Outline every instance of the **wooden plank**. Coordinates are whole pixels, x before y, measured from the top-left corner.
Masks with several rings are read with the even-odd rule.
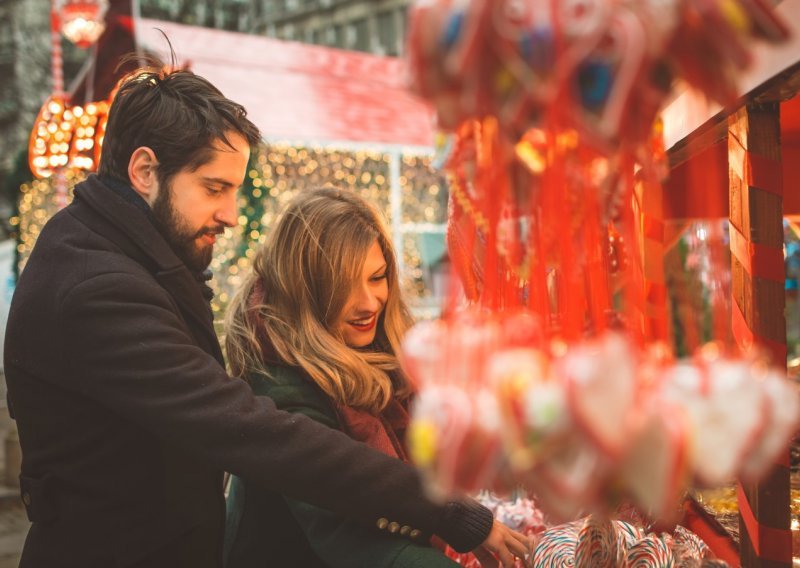
[[[663,186],[657,182],[649,182],[643,180],[636,184],[635,193],[635,213],[639,220],[638,226],[644,229],[639,238],[644,290],[644,304],[642,312],[645,336],[651,341],[666,341],[670,334],[667,301],[665,278],[664,211]]]
[[[773,363],[785,366],[784,271],[780,251],[783,245],[782,214],[782,179],[780,173],[780,105],[775,103],[745,106],[730,116],[728,143],[729,153],[730,205],[734,334],[740,342],[756,341],[773,353]],[[740,486],[740,522],[742,566],[748,568],[788,568],[792,566],[791,546],[788,460],[782,459],[769,476],[757,484]]]
[[[745,188],[748,200],[751,242],[782,248],[784,236],[782,217],[783,208],[782,204],[783,200],[781,196],[762,191],[754,187]]]
[[[742,102],[749,101],[756,97],[771,97],[770,100],[778,100],[787,99],[794,95],[798,86],[800,55],[800,0],[784,0],[777,5],[776,11],[790,27],[792,34],[790,40],[778,47],[760,42],[754,46],[754,64],[739,80],[739,92]],[[702,94],[688,89],[676,96],[663,112],[666,149],[670,149],[690,136],[696,136],[713,128],[730,113],[717,104],[710,103]]]

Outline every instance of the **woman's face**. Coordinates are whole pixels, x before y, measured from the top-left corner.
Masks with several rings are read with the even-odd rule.
[[[355,348],[367,346],[374,340],[379,317],[384,309],[388,296],[387,264],[377,239],[369,249],[361,274],[357,279],[339,318],[337,322],[337,327],[347,345]]]

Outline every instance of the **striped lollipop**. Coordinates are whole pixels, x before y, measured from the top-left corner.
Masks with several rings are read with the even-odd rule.
[[[624,568],[674,568],[675,564],[672,552],[669,545],[663,538],[653,535],[648,535],[630,548],[625,558]]]
[[[640,528],[627,522],[616,520],[614,522],[616,530],[615,531],[617,539],[617,553],[615,566],[619,566],[623,565],[625,557],[628,551],[633,545],[644,537],[644,531]]]
[[[578,533],[584,521],[578,521],[557,526],[544,532],[541,539],[535,548],[533,566],[540,568],[566,568],[575,566],[575,552],[578,541]]]
[[[579,534],[575,554],[575,568],[614,568],[617,564],[617,539],[616,528],[610,519],[591,515],[585,519],[584,524]]]
[[[682,566],[692,566],[697,564],[697,561],[705,559],[712,555],[708,546],[695,534],[681,526],[677,526],[674,531],[673,537],[674,541],[674,552],[677,559],[679,568]]]

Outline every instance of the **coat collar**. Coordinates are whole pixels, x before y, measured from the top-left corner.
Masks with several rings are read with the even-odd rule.
[[[110,189],[94,174],[75,187],[75,200],[69,211],[84,223],[110,240],[133,259],[141,264],[152,273],[161,286],[167,290],[177,304],[201,346],[222,362],[221,350],[213,326],[213,318],[208,301],[210,288],[202,282],[202,276],[193,274],[178,257],[152,222],[148,213]]]
[[[75,204],[84,204],[110,224],[120,233],[115,240],[114,235],[102,233],[118,244],[119,236],[123,236],[127,243],[122,247],[125,251],[154,272],[169,272],[183,268],[191,276],[190,271],[177,256],[153,223],[149,215],[109,187],[95,175],[91,175],[75,187]]]

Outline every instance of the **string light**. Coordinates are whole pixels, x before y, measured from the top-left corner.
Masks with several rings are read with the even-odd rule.
[[[21,186],[19,200],[19,214],[16,220],[19,226],[19,241],[18,245],[19,259],[19,269],[22,270],[39,235],[43,226],[60,208],[61,197],[56,190],[56,177],[50,177],[32,181]],[[85,178],[85,173],[77,171],[66,170],[66,182],[70,188]],[[70,191],[67,197],[70,201],[72,196]]]
[[[447,203],[448,195],[446,178],[442,173],[434,169],[431,163],[433,159],[429,156],[404,156],[402,161],[400,183],[403,193],[403,223],[427,223],[444,224],[447,220]]]
[[[236,226],[218,238],[211,267],[215,276],[211,283],[216,292],[213,308],[219,319],[228,301],[242,281],[259,246],[264,243],[281,210],[298,192],[326,185],[333,185],[355,191],[377,207],[391,224],[390,196],[391,192],[390,155],[370,150],[348,151],[330,147],[300,148],[285,144],[264,144],[254,151],[239,199],[240,212]],[[431,167],[431,158],[427,156],[404,155],[401,162],[399,183],[402,197],[402,223],[445,223],[447,216],[447,181]],[[43,225],[58,209],[53,177],[36,180],[21,187],[19,222],[20,231],[20,270],[24,266]],[[85,141],[71,154],[59,154],[96,162],[101,143],[97,141],[104,131],[104,117],[108,115],[106,103],[96,103],[92,113],[89,108],[72,107],[73,124],[80,124],[71,133],[73,146],[80,140]],[[409,232],[404,235],[401,243],[395,243],[398,253],[403,255],[405,270],[402,279],[404,294],[411,305],[431,298],[431,292],[425,278],[423,263],[416,234]],[[66,168],[67,181],[70,188],[86,177],[85,171]],[[95,140],[94,145],[86,145],[88,140]],[[87,115],[95,118],[81,121]]]
[[[86,48],[94,44],[102,34],[105,29],[105,14],[108,9],[108,0],[64,0],[60,8],[61,30],[64,36],[79,47]]]
[[[108,116],[109,105],[107,101],[90,103],[85,106],[69,106],[62,97],[54,96],[48,99],[42,107],[34,124],[29,143],[29,165],[32,173],[38,178],[50,177],[59,170],[75,170],[94,171],[98,162]]]

